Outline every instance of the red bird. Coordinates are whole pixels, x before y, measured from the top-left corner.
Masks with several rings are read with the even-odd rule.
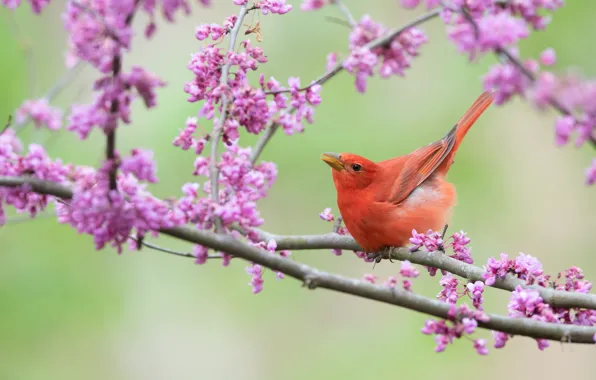
[[[456,202],[455,186],[445,179],[459,145],[470,128],[493,101],[492,95],[485,91],[475,102],[444,138],[427,146],[420,148],[409,154],[376,163],[357,155],[349,153],[323,153],[320,158],[332,168],[332,176],[337,192],[337,203],[344,222],[351,235],[366,252],[378,252],[387,247],[402,247],[407,245],[414,229],[420,232],[430,230],[439,231],[445,225]]]

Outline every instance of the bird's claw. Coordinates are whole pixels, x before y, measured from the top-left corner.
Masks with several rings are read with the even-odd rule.
[[[375,265],[380,262],[384,259],[388,259],[392,264],[393,262],[390,252],[391,254],[391,249],[388,247],[381,250],[382,251],[367,254],[367,259],[370,260],[374,261]]]

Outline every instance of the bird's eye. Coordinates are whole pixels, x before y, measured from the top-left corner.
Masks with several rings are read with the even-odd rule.
[[[359,164],[353,164],[352,167],[353,170],[357,172],[361,170],[362,168],[363,167]]]

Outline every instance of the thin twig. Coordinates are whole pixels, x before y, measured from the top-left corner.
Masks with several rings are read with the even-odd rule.
[[[109,186],[110,190],[117,190],[117,178],[118,164],[116,161],[116,125],[114,125],[105,132],[106,136],[106,158],[111,166],[109,172]],[[122,68],[122,56],[117,52],[112,61],[112,81],[117,82],[119,76]],[[115,97],[111,102],[110,111],[111,116],[116,124],[117,123],[120,106],[119,98]],[[125,20],[126,26],[130,26],[140,3],[140,0],[135,0],[134,7],[130,14],[128,14]],[[111,37],[118,43],[117,37],[113,36]]]
[[[335,221],[333,226],[333,230],[331,230],[335,233],[338,233],[342,223],[343,219],[341,216],[338,216]]]
[[[50,102],[64,90],[74,79],[78,74],[84,65],[82,61],[79,61],[72,67],[65,72],[54,84],[47,92],[43,97]],[[28,116],[19,123],[14,123],[14,130],[18,133],[28,125],[31,120],[32,119]]]
[[[258,159],[263,151],[265,147],[280,127],[280,123],[272,123],[260,136],[256,143],[251,152],[250,159],[251,164],[255,165]]]
[[[431,11],[413,20],[402,27],[394,30],[385,35],[374,40],[365,45],[364,48],[369,49],[373,49],[385,46],[391,43],[399,35],[410,28],[415,27],[437,17],[442,9],[438,8]],[[254,165],[261,155],[263,150],[280,127],[279,123],[273,122],[270,126],[266,128],[253,148],[250,158],[251,163]],[[313,81],[308,85],[297,90],[304,91],[315,85],[322,85],[344,70],[344,60],[336,65],[329,71]],[[266,94],[271,95],[291,92],[287,88],[286,90],[267,91]],[[289,111],[291,114],[297,110],[294,108]]]
[[[498,58],[502,58],[507,61],[512,65],[534,85],[536,81],[536,76],[516,57],[507,49],[503,47],[497,47],[494,51]],[[552,107],[560,113],[566,116],[575,117],[571,111],[552,96],[547,96],[547,100],[550,106]],[[465,6],[461,8],[460,12],[469,23],[470,23],[474,30],[475,39],[478,40],[480,31],[478,25]],[[596,148],[596,137],[591,134],[588,138],[594,148]]]
[[[2,130],[1,132],[0,130],[0,135],[2,135],[11,126],[12,122],[12,115],[8,115],[8,118],[6,123]]]
[[[19,41],[22,50],[25,57],[25,61],[27,66],[27,77],[29,85],[28,94],[29,97],[33,97],[36,92],[37,94],[37,74],[36,63],[31,44],[28,39],[22,31],[19,25],[16,21],[13,12],[7,17],[10,21],[10,27],[15,35],[15,38]]]
[[[134,236],[130,235],[129,238],[134,241],[138,243],[140,241],[142,245],[150,249],[174,255],[174,256],[197,259],[192,253],[187,252],[183,252],[161,247],[147,242],[143,240],[139,239]],[[208,255],[207,259],[222,259],[222,255]]]
[[[215,204],[219,204],[219,189],[218,146],[220,142],[225,121],[227,117],[227,110],[230,99],[227,94],[228,80],[229,71],[231,66],[231,60],[222,67],[220,82],[220,86],[224,86],[222,105],[222,111],[216,125],[214,126],[211,138],[210,167],[211,193],[212,200]],[[246,5],[242,5],[239,12],[237,19],[230,33],[230,37],[228,51],[233,53],[235,46],[236,40],[244,18],[248,11]],[[215,221],[216,232],[221,232],[221,220],[216,216]]]
[[[503,57],[507,60],[514,66],[529,80],[533,83],[537,80],[533,73],[529,70],[512,54],[507,49],[503,48],[496,49],[496,54]],[[548,101],[549,105],[555,109],[560,113],[566,116],[570,116],[574,117],[571,111],[558,101],[556,98],[549,96]],[[589,140],[596,149],[596,138],[592,134],[589,136]]]
[[[351,29],[351,27],[350,23],[338,17],[332,16],[325,16],[325,19],[330,22],[335,23],[339,25],[344,26],[350,29]]]
[[[357,24],[354,18],[349,9],[345,6],[341,0],[332,0],[333,3],[337,6],[344,16],[351,27],[353,27]]]
[[[410,29],[433,19],[439,15],[441,11],[441,8],[437,8],[409,22],[398,29],[394,29],[387,34],[374,40],[363,46],[364,49],[368,49],[370,50],[389,45],[392,41],[402,33]],[[313,81],[308,85],[298,89],[298,91],[304,91],[317,84],[322,85],[336,75],[344,70],[344,60],[335,65],[331,70]],[[265,92],[266,94],[271,95],[282,93],[288,93],[292,91],[288,89],[278,90]]]

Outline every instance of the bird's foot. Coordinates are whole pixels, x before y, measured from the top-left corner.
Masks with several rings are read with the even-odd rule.
[[[393,263],[391,256],[391,249],[390,247],[386,247],[381,250],[382,251],[367,254],[367,259],[370,260],[374,261],[375,265],[380,262],[382,261],[380,260],[386,259]]]

